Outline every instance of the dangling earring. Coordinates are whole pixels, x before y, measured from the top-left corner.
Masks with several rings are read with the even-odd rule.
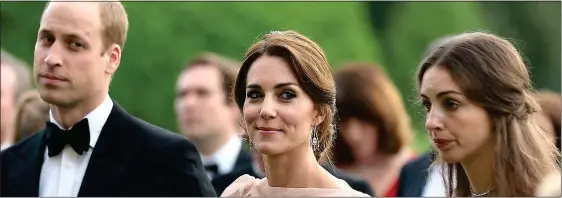
[[[248,145],[250,150],[254,149],[253,148],[253,144],[249,136],[243,135],[243,140],[245,140]]]
[[[250,150],[253,150],[253,144],[249,137],[248,136],[248,141]]]
[[[313,127],[312,128],[311,141],[312,147],[314,151],[318,151],[318,140],[316,127],[315,126]]]

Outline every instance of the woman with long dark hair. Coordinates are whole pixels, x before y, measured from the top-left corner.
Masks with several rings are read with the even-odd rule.
[[[444,42],[434,49],[422,60],[417,73],[418,89],[421,101],[427,112],[426,127],[438,152],[436,163],[442,163],[443,174],[448,196],[533,196],[536,187],[541,179],[552,171],[559,169],[556,161],[559,155],[554,144],[535,122],[531,114],[538,111],[539,107],[533,96],[533,92],[528,70],[516,48],[508,41],[492,34],[476,32],[457,35]]]

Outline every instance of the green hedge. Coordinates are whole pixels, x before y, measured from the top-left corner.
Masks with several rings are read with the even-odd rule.
[[[155,124],[174,131],[177,129],[173,110],[174,90],[175,82],[184,61],[202,51],[213,51],[240,60],[248,47],[261,35],[271,30],[293,29],[305,34],[322,46],[332,65],[336,66],[351,60],[380,62],[379,45],[371,33],[367,12],[359,2],[214,2],[168,2],[164,3],[146,2],[125,2],[130,22],[130,30],[123,54],[121,65],[114,79],[110,93],[113,99],[123,106],[131,113]],[[8,18],[2,18],[2,47],[31,63],[37,30],[44,3],[38,2],[2,2],[2,10]]]

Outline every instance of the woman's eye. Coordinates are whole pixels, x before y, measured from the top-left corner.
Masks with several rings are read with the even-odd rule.
[[[459,107],[459,103],[453,100],[449,99],[447,99],[446,101],[445,99],[443,106],[448,110],[455,110]]]
[[[292,91],[285,91],[281,93],[280,97],[284,100],[288,100],[292,99],[296,97],[296,93],[295,95]]]
[[[261,96],[262,95],[258,92],[254,91],[249,91],[246,95],[246,97],[251,99],[255,99]]]

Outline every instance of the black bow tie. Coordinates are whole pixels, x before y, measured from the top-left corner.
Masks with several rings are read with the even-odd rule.
[[[218,173],[218,166],[215,164],[210,164],[212,165],[207,165],[206,164],[205,169],[215,175]]]
[[[87,119],[83,119],[83,120],[74,125],[70,130],[64,130],[59,128],[56,124],[47,121],[47,130],[48,134],[47,138],[48,156],[51,157],[58,155],[64,148],[68,144],[75,150],[77,154],[81,155],[89,149],[89,145],[90,137],[88,121]]]

